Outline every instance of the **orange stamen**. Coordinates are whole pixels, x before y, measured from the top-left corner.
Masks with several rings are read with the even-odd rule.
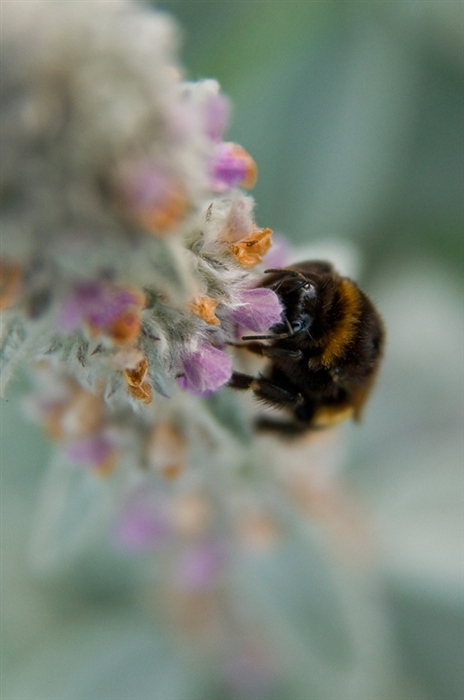
[[[266,228],[255,231],[249,236],[238,243],[230,246],[229,248],[232,254],[243,267],[250,268],[262,262],[262,258],[271,246],[271,241],[272,229]]]
[[[145,382],[139,386],[133,386],[129,385],[128,388],[129,393],[135,398],[141,401],[146,404],[150,404],[152,400],[152,389],[150,383]]]
[[[117,345],[124,346],[129,345],[135,342],[139,336],[141,331],[141,320],[139,310],[132,309],[128,309],[108,327],[108,334]]]
[[[128,384],[128,391],[133,397],[144,402],[145,404],[149,404],[152,400],[152,387],[145,379],[148,372],[148,360],[144,356],[135,369],[124,369],[124,375]]]
[[[149,463],[153,469],[168,479],[174,479],[179,477],[185,468],[186,458],[186,446],[185,439],[178,427],[169,421],[161,421],[154,428],[150,436],[147,448]]]
[[[20,288],[23,275],[22,269],[17,265],[13,263],[8,263],[3,260],[0,263],[0,309],[4,310],[13,306],[17,299]]]
[[[210,325],[220,325],[220,321],[215,314],[215,310],[220,302],[208,296],[200,296],[190,303],[189,307],[192,312]]]
[[[231,155],[234,158],[242,161],[245,166],[246,175],[244,180],[240,181],[241,186],[247,189],[252,189],[256,184],[258,173],[258,169],[256,163],[249,153],[244,148],[238,144],[233,143],[229,143]]]
[[[180,185],[176,187],[172,187],[166,195],[162,205],[141,207],[135,214],[136,218],[142,227],[150,233],[160,236],[170,233],[171,230],[184,219],[189,207],[189,200],[183,188]]]
[[[114,471],[116,463],[116,456],[115,452],[111,452],[106,458],[93,469],[93,472],[100,476],[104,477],[109,475]]]

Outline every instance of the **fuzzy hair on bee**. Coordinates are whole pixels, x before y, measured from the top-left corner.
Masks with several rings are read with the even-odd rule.
[[[236,389],[251,390],[259,400],[271,407],[283,409],[283,420],[262,416],[257,422],[258,428],[274,430],[282,434],[298,434],[308,430],[329,427],[348,418],[358,420],[372,387],[382,357],[385,334],[383,323],[375,307],[366,294],[352,280],[337,273],[329,262],[308,260],[286,268],[266,270],[260,286],[274,290],[281,300],[283,311],[280,322],[274,325],[267,334],[243,336],[243,347],[270,360],[263,373],[256,377],[238,372],[233,372],[229,385]]]

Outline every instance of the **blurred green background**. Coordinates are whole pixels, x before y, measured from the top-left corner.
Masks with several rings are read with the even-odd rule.
[[[256,160],[260,173],[255,192],[258,224],[284,234],[296,245],[340,240],[354,245],[361,258],[363,283],[384,314],[389,337],[384,370],[362,428],[350,426],[347,472],[370,508],[379,547],[386,610],[400,664],[413,689],[390,699],[457,700],[463,696],[464,635],[463,614],[464,520],[463,497],[463,362],[464,144],[463,80],[464,57],[464,4],[455,1],[335,2],[167,0],[156,4],[176,16],[183,30],[183,62],[191,80],[214,76],[233,102],[232,122],[227,137],[242,144]],[[153,639],[127,601],[125,563],[108,561],[64,581],[37,583],[29,572],[26,553],[31,511],[49,449],[38,430],[23,419],[15,398],[22,388],[17,382],[2,407],[3,527],[6,533],[3,576],[5,629],[13,630],[2,656],[13,671],[3,700],[132,698],[132,689],[90,690],[76,681],[81,663],[93,668],[87,642],[95,634],[112,650],[112,658],[143,659],[148,645],[155,649],[164,673],[159,700],[184,700],[191,696],[191,680],[180,678],[169,665],[169,651]],[[58,660],[62,682],[50,683],[50,659]],[[151,679],[146,677],[139,697],[150,697]]]
[[[257,162],[261,173],[254,192],[263,222],[298,242],[325,236],[340,236],[361,245],[371,267],[390,256],[393,261],[429,256],[460,273],[463,253],[463,118],[462,87],[464,14],[460,2],[266,2],[178,2],[174,0],[157,4],[177,16],[184,30],[184,60],[190,78],[215,77],[233,101],[234,111],[229,135],[247,147]]]
[[[464,628],[463,619],[464,525],[463,374],[464,134],[463,87],[464,52],[464,4],[459,2],[292,2],[172,2],[160,3],[179,18],[184,29],[184,57],[191,78],[215,76],[235,104],[229,137],[245,146],[257,161],[260,173],[255,193],[259,223],[287,235],[296,245],[335,239],[352,242],[361,256],[364,284],[378,303],[387,323],[388,341],[384,371],[362,430],[352,434],[349,470],[354,480],[369,496],[384,546],[384,571],[396,637],[405,668],[419,680],[419,685],[436,700],[451,700],[464,696]]]

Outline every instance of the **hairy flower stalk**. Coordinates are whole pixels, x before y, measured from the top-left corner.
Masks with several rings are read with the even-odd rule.
[[[75,2],[67,5],[41,2],[12,4],[7,10],[3,52],[7,56],[2,101],[5,106],[2,185],[4,196],[4,240],[2,244],[2,306],[6,311],[3,323],[2,368],[3,386],[19,361],[43,359],[92,392],[103,383],[105,400],[151,404],[154,395],[171,397],[178,387],[199,394],[215,392],[229,380],[233,366],[228,344],[236,341],[236,324],[261,332],[280,319],[280,305],[273,291],[254,289],[259,275],[251,273],[270,246],[271,230],[258,228],[253,219],[253,203],[236,186],[253,186],[257,167],[242,147],[222,141],[229,104],[213,80],[191,84],[182,79],[175,57],[175,30],[166,16],[148,14],[127,3],[97,4],[91,21]],[[38,22],[37,40],[33,40],[27,58],[20,56],[21,40],[29,42],[31,22]],[[135,39],[119,41],[127,23],[133,24]],[[93,35],[86,39],[90,22]]]
[[[178,63],[176,28],[168,17],[124,0],[88,3],[34,0],[2,5],[1,155],[2,229],[0,299],[2,313],[0,358],[2,391],[19,367],[30,365],[36,390],[25,402],[28,413],[56,443],[56,454],[44,487],[33,538],[34,558],[42,572],[66,566],[96,533],[103,532],[118,550],[131,554],[154,551],[160,577],[166,584],[166,608],[174,610],[182,626],[201,600],[206,644],[229,651],[230,666],[250,665],[251,683],[268,683],[274,666],[247,631],[247,656],[235,653],[238,628],[226,642],[217,631],[218,595],[226,575],[238,552],[267,550],[277,543],[293,517],[287,503],[303,500],[305,513],[328,497],[324,485],[313,491],[297,457],[286,458],[284,474],[273,442],[252,441],[249,399],[225,387],[241,358],[235,346],[245,332],[263,333],[280,320],[282,307],[274,291],[258,287],[271,246],[272,230],[255,220],[253,199],[242,190],[254,186],[258,169],[245,149],[224,139],[230,105],[214,80],[187,82]],[[72,528],[68,521],[77,510],[79,514]],[[276,250],[270,267],[284,254]]]
[[[262,332],[280,320],[281,305],[274,291],[256,288],[273,233],[254,222],[253,201],[241,188],[254,186],[257,165],[242,147],[224,140],[230,105],[214,80],[187,82],[178,63],[176,30],[170,19],[128,2],[94,3],[90,17],[83,3],[32,2],[9,3],[4,7],[2,41],[2,174],[3,214],[1,264],[2,343],[0,353],[3,391],[17,367],[29,362],[37,389],[26,401],[27,410],[55,442],[62,466],[93,477],[105,475],[119,484],[113,536],[122,548],[151,549],[162,539],[175,540],[176,518],[193,520],[190,529],[197,533],[178,566],[178,575],[197,587],[222,568],[225,556],[215,557],[223,545],[208,545],[223,528],[201,513],[212,510],[223,468],[236,467],[225,479],[239,482],[250,427],[235,396],[211,403],[212,398],[231,378],[235,346],[243,331]],[[170,509],[165,484],[176,479],[181,485]]]

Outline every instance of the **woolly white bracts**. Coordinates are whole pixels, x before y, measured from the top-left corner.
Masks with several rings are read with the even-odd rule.
[[[252,271],[270,246],[271,230],[259,228],[253,221],[253,200],[235,188],[253,186],[257,167],[242,147],[222,141],[230,106],[214,80],[183,82],[177,58],[177,32],[169,18],[125,1],[94,3],[90,14],[83,3],[37,2],[7,3],[3,9],[2,84],[2,190],[4,194],[1,304],[5,313],[1,354],[3,387],[20,361],[42,358],[66,365],[69,376],[93,392],[105,381],[107,396],[122,391],[127,398],[149,404],[154,393],[172,394],[176,378],[185,389],[202,394],[213,392],[229,380],[233,360],[224,347],[235,340],[238,324],[262,331],[280,319],[280,304],[272,291],[260,292],[261,308],[250,292],[259,277]]]

